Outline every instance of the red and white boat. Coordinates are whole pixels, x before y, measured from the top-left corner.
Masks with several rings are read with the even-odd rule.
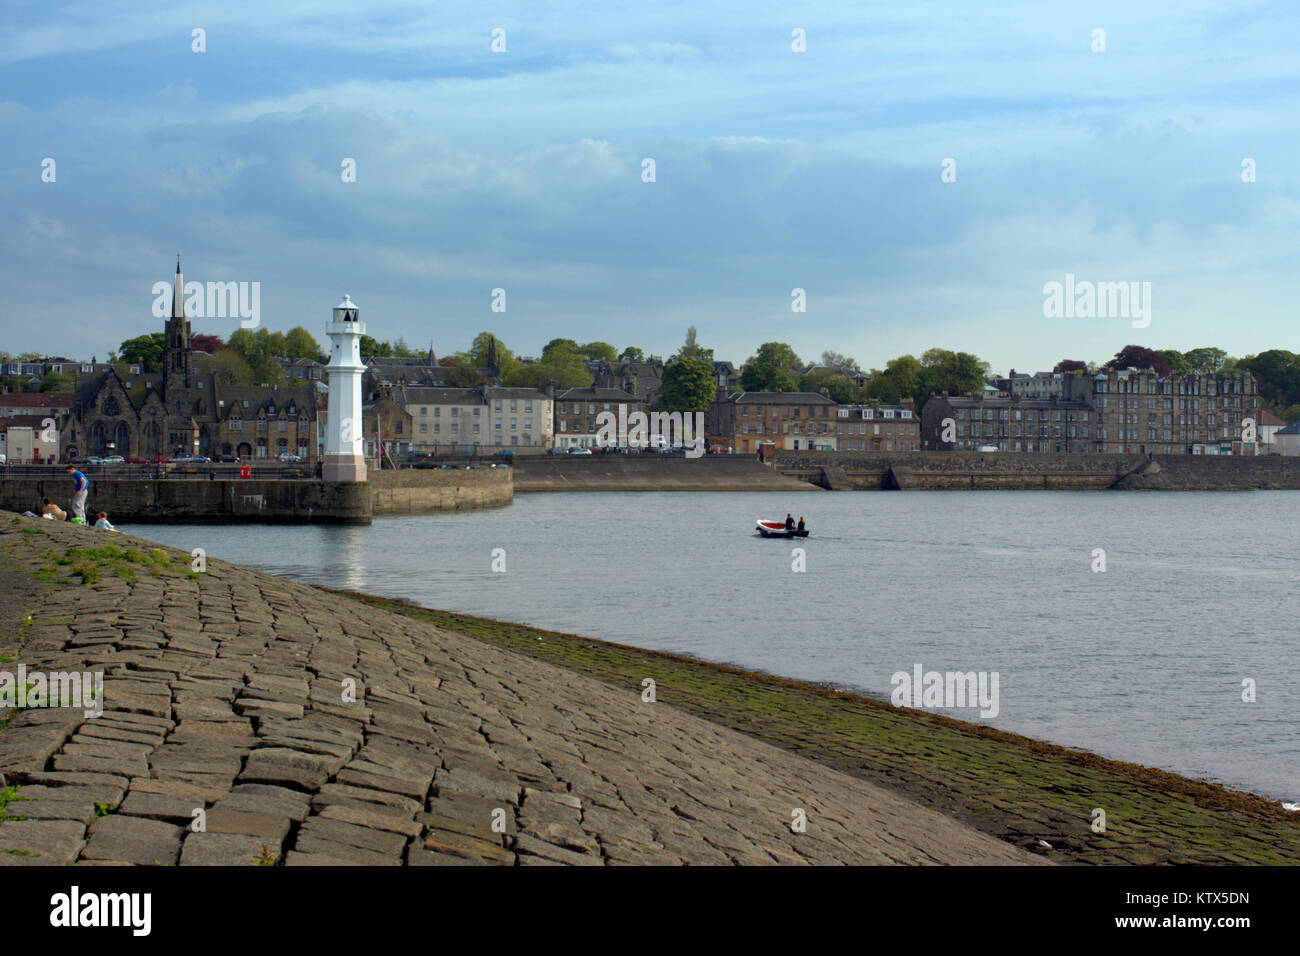
[[[794,528],[787,528],[784,522],[780,520],[758,519],[756,529],[761,536],[766,537],[788,538],[795,537],[808,537],[808,529],[798,530]]]

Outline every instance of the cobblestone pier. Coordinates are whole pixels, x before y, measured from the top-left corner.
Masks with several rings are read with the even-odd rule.
[[[103,672],[102,716],[87,717],[80,706],[0,710],[0,865],[223,865],[888,864],[1014,864],[1042,862],[1039,858],[859,779],[643,697],[640,685],[620,688],[352,599],[210,559],[203,574],[190,571],[191,556],[130,537],[0,514],[0,673]]]

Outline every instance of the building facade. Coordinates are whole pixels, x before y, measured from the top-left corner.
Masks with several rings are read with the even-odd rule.
[[[568,389],[555,396],[554,448],[561,449],[573,447],[597,448],[600,429],[599,417],[604,411],[618,415],[619,405],[625,405],[629,416],[636,411],[647,412],[650,403],[626,390],[594,386]]]
[[[411,451],[423,454],[481,454],[510,448],[520,454],[541,454],[551,446],[553,401],[538,389],[483,386],[473,388],[411,387],[401,386],[385,393],[411,417]]]
[[[877,402],[866,405],[839,405],[835,410],[835,445],[839,451],[916,451],[921,449],[920,418],[915,414],[912,400],[907,398],[897,405],[883,405]]]
[[[710,449],[726,453],[751,454],[758,452],[761,445],[766,449],[807,450],[836,450],[839,438],[837,404],[827,396],[818,393],[780,392],[739,392],[716,397],[706,416],[706,437]]]
[[[1256,454],[1256,439],[1247,420],[1257,425],[1260,403],[1255,381],[1249,373],[1196,373],[1161,377],[1152,369],[1103,370],[1094,376],[1070,374],[1063,377],[1061,396],[1035,400],[1000,392],[965,396],[932,396],[922,411],[923,449],[970,450],[991,446],[1000,451],[1050,453],[1165,454]]]

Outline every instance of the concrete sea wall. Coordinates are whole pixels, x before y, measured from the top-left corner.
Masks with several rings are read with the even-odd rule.
[[[1300,459],[1278,456],[1240,456],[1047,454],[954,452],[907,453],[777,452],[775,467],[784,474],[836,490],[1053,489],[1202,490],[1300,489]]]
[[[420,514],[505,506],[512,502],[514,490],[513,468],[485,468],[467,469],[463,468],[453,470],[429,469],[405,469],[398,471],[370,471],[373,515]]]
[[[518,492],[564,491],[767,491],[816,490],[815,486],[760,464],[753,456],[708,455],[694,460],[679,456],[635,455],[551,456],[516,461],[514,487]]]
[[[193,522],[307,522],[369,524],[371,519],[371,503],[368,484],[326,483],[312,480],[234,479],[167,479],[163,480],[92,478],[87,504],[88,517],[105,510],[114,522],[174,521]],[[70,512],[74,482],[62,473],[48,477],[0,477],[0,508],[22,512],[28,510],[39,513],[42,500],[47,497]]]

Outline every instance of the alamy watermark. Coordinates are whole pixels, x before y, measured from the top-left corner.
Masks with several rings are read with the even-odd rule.
[[[103,672],[58,672],[28,671],[24,664],[18,664],[17,673],[0,670],[0,708],[11,708],[17,710],[45,708],[81,707],[86,718],[100,717],[103,712]]]
[[[601,448],[660,449],[684,448],[686,458],[700,458],[705,452],[705,417],[703,412],[644,412],[637,410],[629,413],[626,403],[619,403],[617,412],[603,411],[597,415],[596,445]]]
[[[890,700],[895,706],[928,709],[943,709],[980,708],[979,717],[995,718],[999,711],[999,672],[924,672],[921,663],[915,663],[911,674],[901,671],[894,673],[890,680],[894,688]]]
[[[184,283],[183,292],[186,317],[190,319],[219,318],[240,318],[242,328],[251,329],[260,326],[260,281],[199,282],[193,281]],[[154,297],[152,313],[155,318],[167,318],[171,313],[173,286],[169,281],[154,282],[151,290]]]
[[[1067,273],[1064,282],[1050,281],[1043,286],[1043,316],[1049,318],[1128,318],[1132,320],[1132,327],[1142,329],[1149,327],[1151,320],[1151,283],[1132,281],[1108,282],[1076,281],[1074,273]]]

